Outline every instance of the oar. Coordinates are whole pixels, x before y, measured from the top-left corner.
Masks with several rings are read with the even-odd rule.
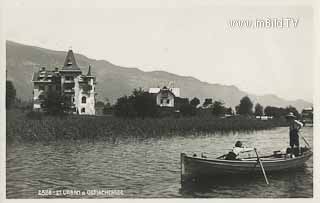
[[[265,180],[267,185],[269,185],[269,182],[266,175],[264,168],[262,164],[262,162],[257,152],[256,148],[254,148],[255,152],[257,156],[257,159],[260,165],[260,167],[264,176]]]
[[[311,147],[307,141],[304,137],[305,136],[303,136],[299,133],[297,134],[301,137],[302,137],[302,138],[307,145],[309,149],[310,147],[311,149]]]

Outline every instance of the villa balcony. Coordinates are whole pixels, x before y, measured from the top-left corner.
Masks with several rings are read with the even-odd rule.
[[[64,83],[74,83],[74,80],[64,80]]]
[[[64,93],[74,93],[74,89],[64,89]]]

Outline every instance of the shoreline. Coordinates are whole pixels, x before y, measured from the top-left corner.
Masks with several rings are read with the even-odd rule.
[[[132,138],[143,139],[155,137],[160,137],[183,136],[186,134],[199,134],[214,133],[247,132],[251,132],[259,130],[266,130],[278,127],[284,126],[283,120],[279,119],[275,119],[263,121],[258,119],[239,116],[231,118],[218,118],[211,116],[200,116],[173,118],[173,117],[136,119],[125,119],[112,116],[82,116],[70,115],[62,117],[44,116],[39,119],[31,119],[26,116],[26,113],[19,110],[15,109],[7,111],[7,130],[6,137],[8,143],[15,142],[48,142],[62,140],[70,141],[85,140],[95,141],[100,140],[112,140],[120,138]]]

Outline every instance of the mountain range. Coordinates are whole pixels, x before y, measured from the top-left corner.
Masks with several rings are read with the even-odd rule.
[[[154,71],[146,72],[136,68],[128,68],[115,65],[105,60],[98,60],[92,59],[80,54],[74,54],[78,65],[85,74],[87,72],[89,64],[92,66],[92,73],[97,77],[97,100],[103,101],[107,98],[112,104],[121,96],[130,94],[134,88],[141,88],[147,90],[151,87],[156,87],[166,85],[173,81],[175,87],[180,87],[180,96],[189,98],[198,97],[202,102],[206,98],[213,98],[213,100],[220,100],[224,102],[226,106],[234,107],[239,104],[240,99],[244,96],[248,95],[254,103],[259,103],[264,106],[272,106],[285,107],[290,105],[295,107],[300,111],[304,108],[312,106],[312,103],[301,99],[290,101],[272,94],[264,95],[257,95],[243,91],[234,86],[219,84],[213,84],[201,81],[193,77],[182,76],[163,71]],[[34,71],[38,71],[40,67],[44,66],[48,69],[53,69],[56,67],[62,68],[66,55],[66,51],[56,51],[38,47],[21,44],[11,41],[6,41],[6,59],[7,79],[12,81],[17,91],[17,96],[23,100],[32,100],[32,90],[33,92],[31,79]]]

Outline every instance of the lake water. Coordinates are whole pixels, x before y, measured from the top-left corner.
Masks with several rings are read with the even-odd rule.
[[[187,188],[180,186],[180,152],[195,153],[208,152],[207,157],[216,157],[228,151],[238,139],[243,141],[244,145],[256,147],[260,155],[267,154],[275,150],[283,149],[288,146],[288,128],[278,128],[273,130],[249,133],[211,134],[198,136],[190,135],[183,137],[176,136],[158,139],[135,140],[121,139],[114,143],[104,142],[60,143],[42,144],[38,143],[28,144],[15,144],[7,145],[6,176],[6,192],[7,198],[102,198],[110,197],[123,198],[177,198],[204,197],[217,198],[244,197],[248,198],[257,197],[283,198],[288,197],[313,197],[313,162],[312,158],[307,162],[305,167],[292,173],[286,173],[275,176],[269,176],[270,186],[266,185],[262,176],[247,180],[235,181],[225,184],[212,184],[192,186]],[[312,144],[313,127],[304,127],[301,134]],[[123,191],[115,195],[109,190],[118,190]],[[86,193],[94,190],[102,192],[98,195],[92,192]],[[306,144],[300,139],[301,146]],[[77,191],[84,192],[82,197]],[[73,195],[69,193],[75,191]]]

